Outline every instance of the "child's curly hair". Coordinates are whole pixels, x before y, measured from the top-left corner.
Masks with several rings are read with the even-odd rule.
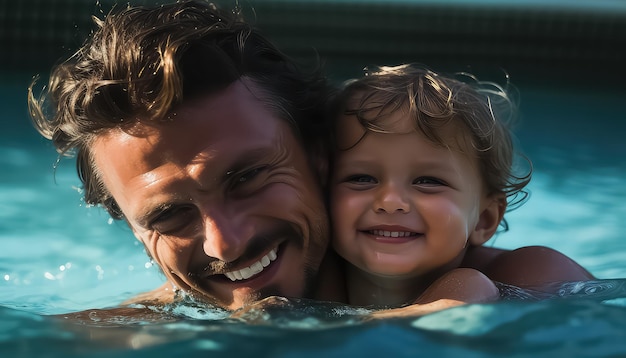
[[[489,193],[502,193],[506,195],[509,210],[519,206],[528,198],[528,192],[523,190],[531,180],[532,166],[529,160],[523,157],[529,165],[519,175],[514,168],[514,150],[511,126],[516,114],[516,103],[504,88],[495,83],[478,81],[475,77],[465,73],[450,77],[443,76],[424,67],[413,64],[379,68],[373,70],[367,69],[363,78],[346,82],[344,87],[335,100],[333,119],[339,114],[355,116],[366,131],[386,133],[391,132],[384,124],[384,119],[398,110],[406,110],[415,123],[415,128],[436,145],[451,147],[451,143],[445,143],[440,134],[440,129],[451,123],[459,124],[467,130],[474,153],[468,153],[477,156],[484,182]],[[507,228],[506,221],[502,225]]]

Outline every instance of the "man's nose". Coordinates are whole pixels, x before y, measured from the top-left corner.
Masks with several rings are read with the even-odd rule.
[[[373,208],[375,212],[393,213],[398,212],[409,213],[411,205],[406,190],[397,184],[392,183],[388,183],[381,186],[377,193]]]
[[[227,262],[234,261],[244,253],[247,244],[244,225],[238,219],[219,210],[214,210],[204,214],[204,227],[205,235],[203,245],[204,253],[209,256]]]

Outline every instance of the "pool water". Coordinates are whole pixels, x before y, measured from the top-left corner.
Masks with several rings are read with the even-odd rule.
[[[225,318],[225,313],[190,302],[167,309],[177,320],[154,322],[141,321],[95,322],[87,325],[63,322],[50,316],[94,308],[114,307],[127,298],[160,285],[165,280],[123,223],[111,221],[101,209],[86,207],[81,201],[73,160],[61,160],[56,172],[52,171],[57,157],[51,145],[39,137],[29,124],[25,102],[27,81],[16,81],[0,86],[4,128],[0,137],[0,356],[11,357],[131,356],[142,357],[207,354],[226,356],[285,357],[402,356],[522,357],[533,356],[593,357],[626,356],[626,306],[623,280],[605,281],[619,288],[605,297],[587,295],[582,299],[534,301],[508,301],[455,308],[416,319],[366,321],[359,310],[329,303],[295,302],[267,311],[251,312],[245,317],[255,325]],[[528,245],[544,245],[560,250],[583,265],[601,280],[626,278],[626,204],[626,143],[625,91],[604,93],[572,89],[520,88],[522,121],[517,131],[521,149],[533,160],[535,170],[528,202],[506,216],[511,229],[487,243],[498,247],[513,248]]]

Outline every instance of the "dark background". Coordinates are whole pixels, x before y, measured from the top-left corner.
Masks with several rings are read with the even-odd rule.
[[[513,84],[550,86],[607,86],[626,93],[623,88],[626,76],[626,6],[623,1],[571,1],[571,6],[562,1],[530,2],[508,0],[499,2],[422,1],[358,1],[247,0],[238,2],[250,20],[275,41],[284,52],[297,58],[308,59],[318,53],[332,77],[340,79],[359,76],[363,67],[374,64],[392,65],[407,62],[420,62],[440,71],[467,71],[501,82],[507,72]],[[0,75],[7,81],[20,76],[47,75],[53,64],[69,56],[78,48],[94,27],[91,16],[103,17],[114,5],[114,0],[0,0]],[[164,1],[129,1],[134,5],[160,4]],[[235,0],[217,1],[225,7],[234,7]],[[127,2],[120,2],[119,6],[126,6]]]

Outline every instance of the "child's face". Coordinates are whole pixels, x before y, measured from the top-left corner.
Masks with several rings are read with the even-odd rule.
[[[409,279],[458,267],[470,237],[477,226],[486,197],[476,159],[468,156],[471,150],[465,147],[461,130],[450,125],[439,133],[452,148],[438,147],[415,130],[413,124],[400,110],[383,121],[386,128],[395,134],[368,132],[359,143],[347,150],[336,152],[336,160],[331,183],[331,213],[333,222],[334,246],[338,253],[358,268],[376,276],[391,276]],[[343,116],[339,120],[337,136],[343,149],[352,145],[365,131],[354,116]],[[463,146],[465,153],[458,151],[459,146]]]

